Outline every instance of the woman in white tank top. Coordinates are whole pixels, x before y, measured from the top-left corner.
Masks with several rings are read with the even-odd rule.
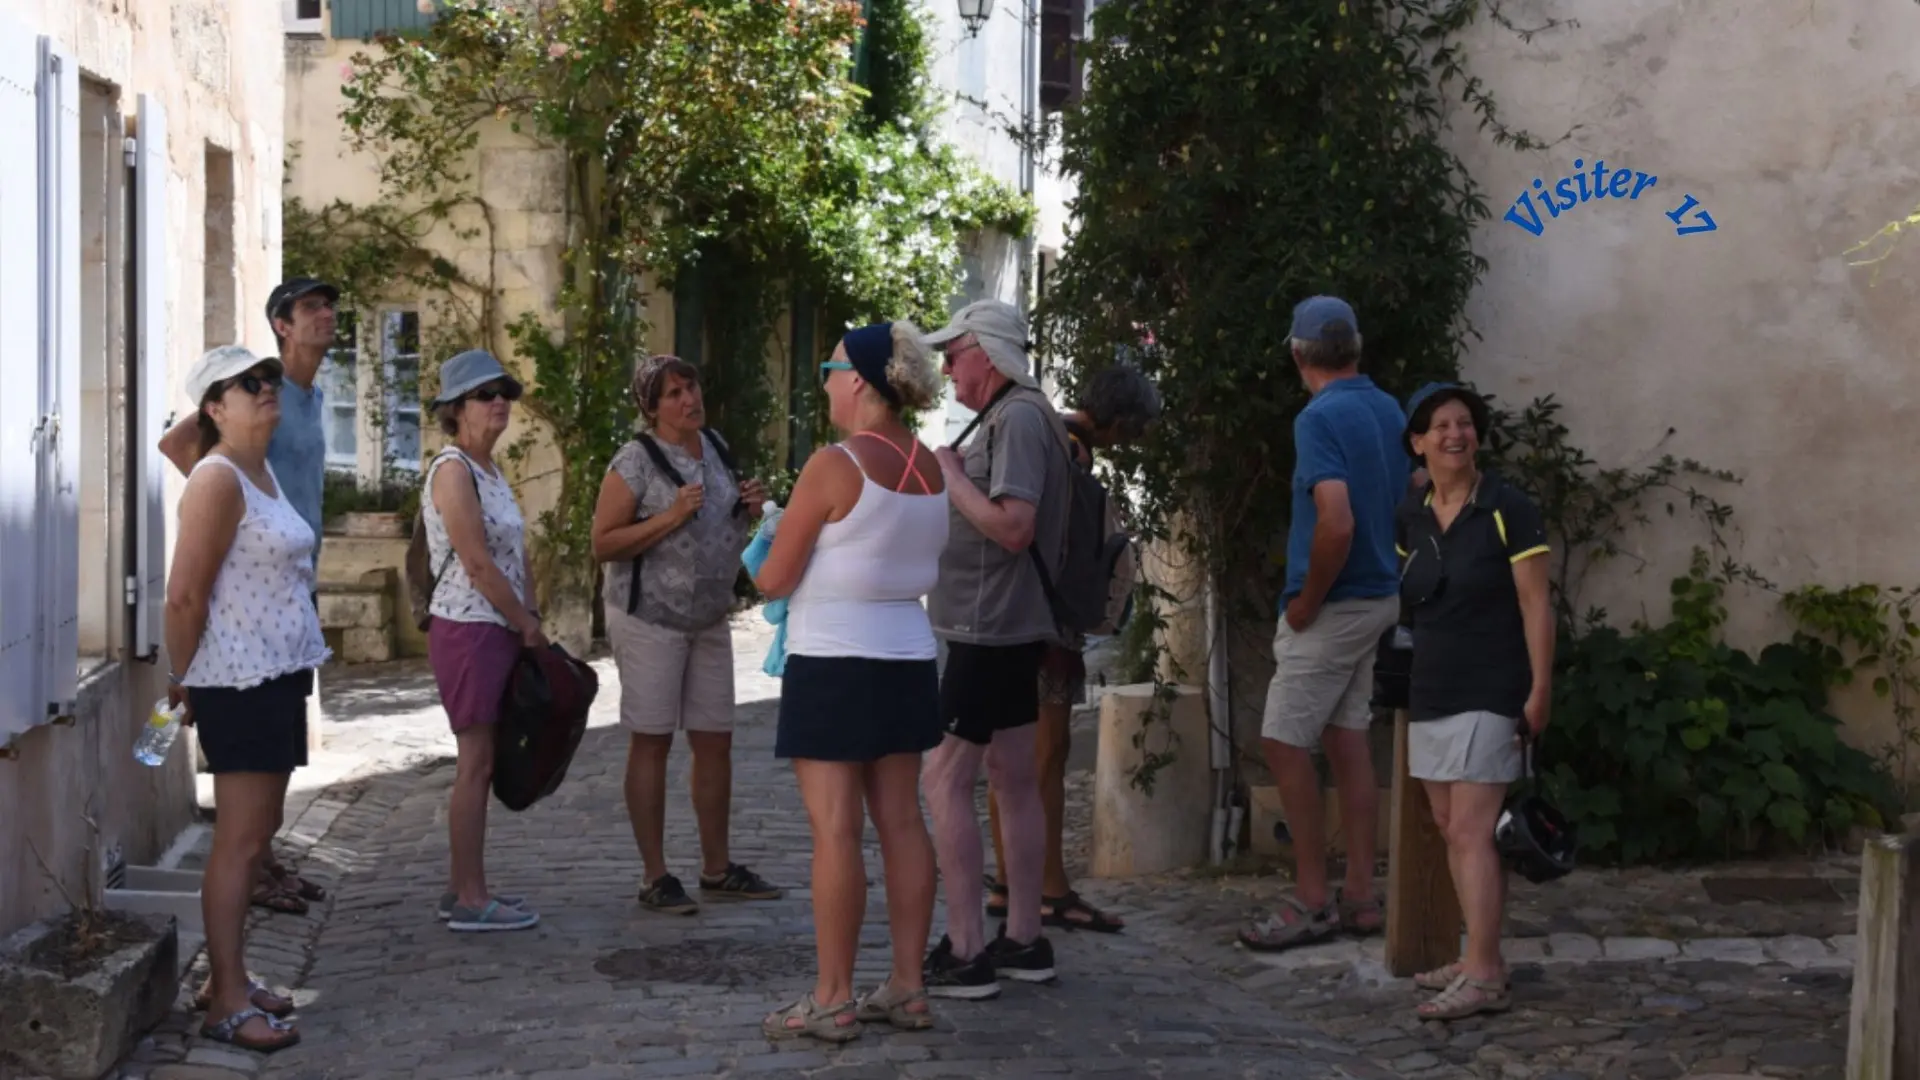
[[[178,508],[179,534],[168,580],[165,640],[171,675],[169,701],[187,706],[213,777],[218,816],[203,881],[202,900],[211,978],[204,994],[204,1037],[266,1053],[298,1043],[298,1031],[283,1020],[294,1004],[249,981],[244,962],[245,920],[260,859],[277,828],[291,772],[307,763],[306,706],[315,668],[330,658],[312,600],[315,533],[288,501],[265,458],[280,415],[281,362],[257,357],[241,346],[225,346],[206,353],[188,375],[187,389],[198,406],[201,451]]]
[[[820,969],[813,992],[763,1021],[763,1032],[773,1039],[806,1036],[839,1043],[857,1036],[861,1019],[919,1030],[932,1025],[921,974],[934,900],[934,855],[917,798],[921,755],[941,742],[935,644],[923,601],[935,582],[949,523],[945,488],[935,454],[916,439],[900,417],[904,409],[926,409],[939,399],[940,374],[916,327],[899,322],[865,327],[848,334],[821,368],[833,425],[849,437],[812,455],[799,477],[755,584],[770,598],[789,597],[787,653],[775,754],[792,760],[813,832],[812,887]],[[865,904],[865,872],[861,851],[863,804],[870,812],[881,842],[889,910],[895,928],[893,972],[885,984],[856,1000],[852,983],[854,959]]]

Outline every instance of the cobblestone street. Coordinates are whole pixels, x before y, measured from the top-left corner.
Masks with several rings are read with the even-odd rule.
[[[329,674],[327,749],[297,781],[282,846],[306,874],[334,890],[308,917],[258,914],[249,954],[254,969],[277,985],[296,987],[304,1044],[266,1059],[188,1037],[196,1018],[181,1011],[122,1071],[124,1080],[347,1080],[368,1077],[631,1077],[1213,1076],[1371,1080],[1742,1080],[1838,1077],[1850,980],[1850,905],[1837,885],[1820,903],[1712,905],[1696,880],[1666,872],[1582,872],[1552,887],[1515,889],[1515,1011],[1445,1027],[1416,1021],[1411,983],[1386,977],[1377,938],[1262,958],[1231,945],[1231,929],[1283,885],[1279,879],[1202,870],[1140,881],[1082,881],[1087,896],[1130,920],[1126,933],[1109,936],[1051,931],[1063,978],[1051,988],[1013,984],[993,1003],[937,1002],[937,1030],[912,1035],[874,1028],[844,1049],[763,1040],[759,1018],[807,989],[812,961],[805,822],[790,773],[771,758],[776,682],[758,674],[765,625],[751,615],[735,624],[739,695],[732,855],[789,890],[780,902],[708,904],[692,919],[646,913],[633,902],[640,872],[619,791],[626,738],[613,724],[617,691],[608,662],[592,725],[561,791],[522,815],[492,807],[488,873],[500,891],[528,896],[544,922],[527,934],[452,935],[430,910],[443,887],[451,742],[422,664]],[[672,870],[688,881],[698,868],[683,749],[675,751],[667,848]],[[870,911],[859,982],[875,984],[887,966],[879,855],[869,840]],[[1083,769],[1070,782],[1069,860],[1084,858],[1089,776]],[[1844,884],[1858,868],[1845,859],[1804,880]],[[1090,758],[1089,729],[1076,741],[1076,762]]]

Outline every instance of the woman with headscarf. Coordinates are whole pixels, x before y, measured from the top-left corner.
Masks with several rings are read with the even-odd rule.
[[[1468,930],[1464,959],[1416,977],[1417,984],[1439,995],[1417,1008],[1421,1019],[1451,1020],[1510,1007],[1507,973],[1499,946],[1507,879],[1493,836],[1510,784],[1523,776],[1523,740],[1538,737],[1549,721],[1555,628],[1550,596],[1548,547],[1541,513],[1525,493],[1478,467],[1476,455],[1489,424],[1489,410],[1478,394],[1454,384],[1429,384],[1410,398],[1405,436],[1409,452],[1428,471],[1428,484],[1408,495],[1396,513],[1396,541],[1402,560],[1402,602],[1410,616],[1414,641],[1410,684],[1409,773],[1425,787],[1436,824],[1445,838],[1451,875]]]
[[[703,863],[698,882],[703,897],[719,900],[771,900],[784,893],[729,856],[729,833],[734,685],[730,613],[750,521],[759,518],[766,492],[759,480],[735,478],[723,439],[705,427],[704,399],[696,367],[679,357],[655,355],[639,364],[630,387],[643,428],[615,454],[600,490],[591,528],[594,557],[605,564],[606,625],[621,683],[620,722],[630,735],[623,793],[645,873],[637,901],[650,910],[690,916],[698,906],[667,866],[663,847],[667,765],[675,731],[684,731],[693,758],[690,781]]]
[[[921,758],[942,741],[935,639],[922,601],[935,584],[950,525],[945,487],[936,455],[907,428],[901,413],[930,407],[941,395],[940,375],[918,329],[906,321],[870,325],[849,333],[821,367],[832,424],[847,437],[809,457],[755,583],[770,598],[790,597],[786,664],[775,755],[792,760],[813,836],[812,893],[819,967],[812,992],[764,1020],[763,1032],[773,1038],[808,1036],[836,1043],[857,1037],[861,1020],[917,1031],[933,1024],[923,980],[922,958],[930,931],[935,885],[934,852],[918,802]],[[882,985],[856,1001],[852,979],[867,890],[860,841],[869,814],[880,840],[893,952],[892,973]]]
[[[179,531],[166,594],[166,649],[172,669],[169,702],[187,707],[212,774],[219,811],[203,880],[202,901],[211,979],[196,1003],[207,1012],[201,1034],[210,1039],[262,1053],[297,1044],[300,1033],[284,1020],[294,1005],[247,977],[244,956],[245,925],[252,887],[268,842],[279,826],[292,770],[307,764],[306,711],[315,669],[330,657],[312,599],[314,532],[290,502],[266,456],[280,413],[281,364],[235,345],[206,352],[187,376],[187,390],[198,407],[199,453],[179,505]]]

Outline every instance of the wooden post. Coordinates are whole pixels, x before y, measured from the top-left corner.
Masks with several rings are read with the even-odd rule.
[[[1459,959],[1462,916],[1452,882],[1443,838],[1434,822],[1424,790],[1408,774],[1409,713],[1398,709],[1395,719],[1388,878],[1386,964],[1395,977],[1406,977],[1438,968]]]
[[[1920,1075],[1920,839],[1903,834],[1872,839],[1863,850],[1858,930],[1845,1080],[1909,1080]]]

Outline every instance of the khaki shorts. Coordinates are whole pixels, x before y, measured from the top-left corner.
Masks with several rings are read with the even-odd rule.
[[[730,733],[733,727],[734,677],[730,623],[724,619],[703,631],[679,631],[642,621],[614,609],[606,615],[607,632],[615,658],[621,686],[620,721],[632,733],[669,736],[677,730]]]
[[[1354,731],[1370,727],[1373,674],[1379,639],[1399,619],[1399,598],[1389,597],[1335,601],[1324,606],[1315,621],[1303,632],[1293,632],[1283,616],[1279,621],[1274,643],[1276,670],[1268,691],[1261,736],[1295,747],[1311,748],[1317,745],[1329,724]]]

